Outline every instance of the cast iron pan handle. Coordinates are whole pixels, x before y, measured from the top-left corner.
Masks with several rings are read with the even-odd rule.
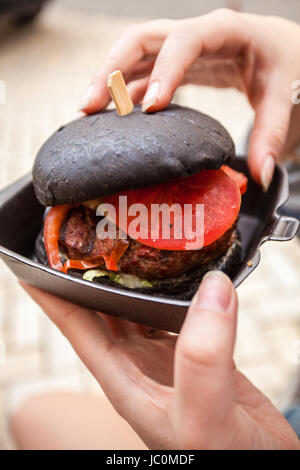
[[[295,218],[287,216],[279,216],[276,224],[271,234],[268,239],[270,240],[277,241],[286,241],[290,240],[296,235],[299,225],[299,221]]]
[[[272,228],[268,227],[266,234],[262,239],[260,245],[265,242],[270,240],[273,241],[287,241],[292,239],[296,235],[299,225],[299,221],[295,218],[283,215],[279,216],[277,213],[276,216],[275,221],[271,222],[273,226]],[[245,261],[243,268],[233,279],[235,287],[241,284],[257,266],[259,263],[261,256],[259,248],[253,253],[249,259]]]

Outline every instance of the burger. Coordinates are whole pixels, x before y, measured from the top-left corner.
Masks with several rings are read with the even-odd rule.
[[[37,198],[45,208],[43,227],[36,241],[35,253],[38,261],[56,270],[91,281],[154,295],[182,299],[191,299],[204,274],[210,269],[219,269],[233,276],[241,261],[241,246],[237,226],[242,194],[246,191],[247,177],[229,167],[235,156],[233,140],[222,125],[214,119],[195,110],[171,104],[167,109],[151,114],[142,113],[140,107],[135,107],[132,113],[120,118],[113,109],[82,117],[58,129],[43,145],[36,158],[33,170],[33,182]],[[184,222],[190,221],[190,230],[185,232]],[[165,218],[163,209],[170,208]],[[154,207],[157,217],[152,216]]]

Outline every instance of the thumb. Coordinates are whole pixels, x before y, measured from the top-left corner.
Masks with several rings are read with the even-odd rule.
[[[248,163],[252,176],[257,183],[262,185],[264,191],[267,191],[271,183],[275,167],[275,163],[279,158],[287,137],[292,107],[292,103],[290,97],[285,89],[280,89],[270,88],[257,107],[254,125],[249,144],[249,150]]]
[[[194,439],[199,439],[199,433],[204,432],[207,439],[214,433],[231,414],[234,406],[233,377],[233,352],[235,340],[236,328],[237,298],[234,287],[229,278],[220,271],[211,271],[205,275],[198,291],[193,299],[176,346],[175,365],[175,392],[177,429],[183,430],[183,434],[195,431],[195,427],[190,423],[197,423],[198,430]]]

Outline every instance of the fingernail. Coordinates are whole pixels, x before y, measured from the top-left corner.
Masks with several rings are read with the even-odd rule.
[[[232,297],[234,291],[233,286],[229,278],[221,271],[216,270],[214,271],[209,271],[203,278],[199,289],[192,302],[195,305],[196,304],[198,308],[215,311],[218,313],[226,313],[231,302]]]
[[[274,159],[272,155],[268,155],[265,159],[262,169],[261,174],[261,181],[263,188],[263,189],[265,193],[268,189],[271,183],[273,177],[275,166],[275,164]]]
[[[88,104],[89,106],[91,100],[95,93],[95,87],[92,83],[80,101],[78,108],[78,111],[81,111],[88,107]]]
[[[156,103],[159,97],[159,90],[160,86],[159,85],[159,81],[154,81],[150,86],[147,91],[143,101],[142,111],[144,112]]]

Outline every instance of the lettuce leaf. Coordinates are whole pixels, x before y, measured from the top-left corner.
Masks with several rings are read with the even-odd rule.
[[[90,270],[86,271],[83,275],[84,280],[92,281],[98,277],[108,277],[112,281],[125,287],[134,289],[135,288],[149,287],[153,287],[153,284],[149,281],[138,277],[133,275],[121,273],[116,273],[109,271],[96,269],[94,270]]]

